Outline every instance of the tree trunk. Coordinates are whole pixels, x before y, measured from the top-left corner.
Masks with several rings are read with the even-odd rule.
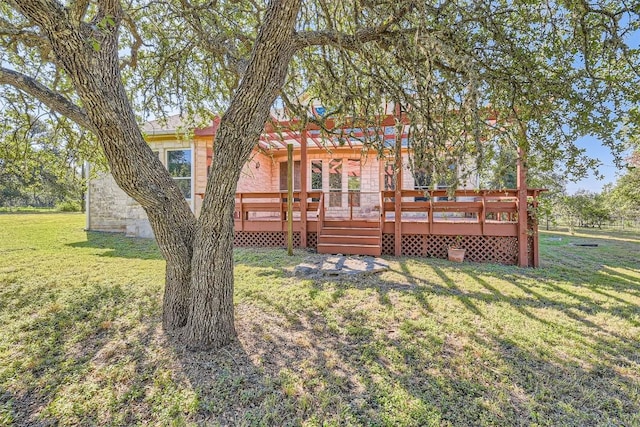
[[[116,184],[144,208],[154,232],[160,250],[166,261],[166,284],[163,305],[163,328],[170,333],[185,327],[183,336],[188,346],[195,349],[220,348],[235,338],[233,307],[233,215],[236,186],[242,168],[257,143],[275,99],[284,83],[289,63],[296,47],[292,41],[296,16],[301,0],[272,0],[269,4],[245,74],[228,109],[222,118],[215,142],[213,162],[200,217],[197,221],[174,181],[143,139],[121,80],[118,57],[118,26],[122,18],[120,3],[115,0],[99,1],[94,22],[104,23],[101,28],[69,19],[68,10],[53,2],[44,3],[39,0],[22,0],[16,7],[43,30],[60,65],[69,75],[86,113],[76,107],[70,107],[53,96],[48,99],[49,103],[66,112],[95,133],[102,146]],[[32,92],[45,93],[42,89],[31,87]],[[4,73],[6,78],[13,78],[10,70]]]
[[[70,20],[67,11],[50,3],[45,8],[40,1],[25,0],[19,4],[22,11],[41,27],[46,34],[58,61],[70,77],[88,117],[90,127],[96,135],[105,153],[112,175],[121,189],[140,204],[146,212],[156,237],[160,251],[167,262],[163,322],[164,328],[170,332],[184,326],[187,320],[191,269],[192,244],[195,227],[195,218],[177,185],[143,138],[137,123],[121,79],[118,52],[118,25],[123,15],[118,1],[105,1],[100,3],[96,20],[100,21],[102,17],[110,17],[112,22],[97,30],[89,24]],[[87,42],[88,37],[99,46]]]
[[[186,344],[192,349],[200,349],[219,348],[231,342],[235,337],[233,298],[234,281],[233,260],[233,211],[236,183],[236,179],[216,189],[214,197],[217,203],[210,208],[217,211],[201,222],[196,232],[192,262],[191,295],[189,315],[185,333]]]
[[[233,316],[233,213],[236,189],[241,170],[258,141],[269,115],[270,109],[283,85],[294,49],[291,39],[294,33],[294,23],[300,4],[300,0],[272,0],[266,12],[245,74],[228,109],[222,117],[215,141],[211,170],[198,222],[193,253],[190,309],[186,332],[187,345],[194,349],[218,348],[235,339]]]

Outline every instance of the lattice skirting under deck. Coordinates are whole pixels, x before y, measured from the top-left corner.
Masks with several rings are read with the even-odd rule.
[[[286,232],[242,232],[236,232],[234,238],[234,245],[240,247],[286,247]],[[311,233],[307,233],[307,247],[316,249],[317,243],[317,233],[313,232]],[[293,232],[293,247],[300,247],[300,232]]]
[[[402,255],[407,256],[443,258],[447,259],[447,248],[453,244],[458,243],[460,247],[466,250],[465,259],[474,262],[482,262],[512,265],[517,264],[518,245],[516,237],[484,236],[463,236],[458,240],[458,236],[448,235],[402,235]],[[286,232],[235,232],[234,246],[245,247],[286,247]],[[382,255],[394,255],[394,234],[382,234]],[[313,249],[317,247],[317,233],[309,232],[307,236],[307,247]],[[294,247],[300,247],[300,232],[294,232],[293,239]],[[531,257],[533,240],[529,238],[529,247]]]
[[[466,250],[465,260],[476,262],[486,262],[512,265],[517,263],[518,246],[516,237],[484,236],[462,236],[459,240],[457,236],[440,235],[402,235],[402,255],[409,256],[420,256],[440,258],[446,259],[448,247],[455,244]],[[383,234],[382,253],[388,255],[394,255],[394,234]]]

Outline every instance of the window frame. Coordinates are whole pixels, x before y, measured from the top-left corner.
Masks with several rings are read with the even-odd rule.
[[[309,163],[309,185],[310,191],[324,191],[324,163],[322,159],[312,159]],[[320,164],[320,188],[314,188],[313,183],[314,185],[313,174],[314,176],[313,168],[314,163]]]
[[[175,148],[165,149],[165,167],[171,176],[173,180],[177,181],[184,180],[189,180],[189,197],[185,196],[185,200],[191,203],[193,201],[194,183],[193,179],[194,171],[194,157],[193,159],[194,152],[193,147],[187,148]],[[171,173],[170,168],[170,162],[169,158],[171,152],[181,152],[179,151],[190,152],[184,157],[188,158],[189,164],[189,176],[175,176]]]

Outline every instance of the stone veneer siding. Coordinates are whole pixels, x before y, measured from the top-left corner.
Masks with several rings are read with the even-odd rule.
[[[140,205],[122,191],[118,186],[110,173],[103,172],[89,182],[89,203],[87,228],[92,231],[123,232],[128,236],[135,237],[153,237],[153,233],[144,211]]]
[[[123,232],[130,237],[154,238],[153,232],[145,212],[139,204],[120,189],[110,173],[104,172],[89,181],[88,210],[87,229],[92,231]],[[178,149],[194,149],[194,156],[200,156],[206,143],[203,139],[191,141],[178,140],[174,138],[161,141],[150,142],[151,149],[157,152],[162,162],[166,164],[166,156],[167,150]],[[203,156],[194,158],[193,171],[192,177],[194,192],[198,193],[198,174],[205,174],[206,181],[206,147]],[[196,198],[194,198],[194,205],[198,204]],[[201,191],[204,192],[204,185]]]
[[[124,232],[128,236],[153,238],[153,233],[145,213],[139,204],[125,194],[117,185],[109,173],[104,173],[89,182],[89,217],[87,223],[87,229],[97,231]],[[378,159],[375,154],[364,155],[357,149],[336,149],[332,154],[324,150],[310,149],[307,155],[307,189],[312,192],[310,165],[312,160],[323,160],[323,187],[326,192],[329,187],[329,160],[334,159],[343,159],[343,192],[348,191],[348,180],[346,176],[346,160],[361,158],[361,193],[378,192],[383,181],[382,170],[384,160]],[[281,150],[269,155],[255,151],[251,159],[243,168],[237,187],[237,192],[278,192],[280,180],[280,162],[286,161],[286,153]],[[194,149],[193,180],[194,197],[192,206],[196,214],[199,214],[202,202],[201,195],[205,193],[207,176],[207,149],[211,149],[212,141],[207,138],[195,138],[192,142],[176,140],[155,141],[150,143],[152,150],[157,151],[164,164],[166,160],[166,151],[172,149]],[[414,179],[408,167],[408,157],[403,154],[403,189],[410,189],[414,188]],[[300,161],[299,150],[294,156],[294,161]]]

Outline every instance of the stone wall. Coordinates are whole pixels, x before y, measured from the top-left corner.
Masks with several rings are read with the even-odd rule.
[[[154,238],[153,232],[146,214],[141,206],[133,199],[125,194],[118,186],[110,173],[106,172],[100,174],[89,183],[87,228],[92,231],[123,232],[130,237]],[[165,140],[154,141],[151,145],[152,150],[158,153],[158,158],[165,164],[168,150],[177,149],[195,149],[198,144],[190,141],[182,140],[175,137],[170,137]],[[202,174],[203,169],[206,170],[206,149],[204,149],[205,156],[196,159],[193,166],[194,193],[198,191],[198,173]],[[196,154],[201,154],[196,149]],[[194,200],[194,204],[198,201]]]
[[[128,236],[145,237],[154,237],[145,213],[140,205],[122,191],[117,185],[111,174],[107,172],[103,172],[90,181],[88,199],[89,203],[88,212],[87,228],[92,231],[123,232]]]

